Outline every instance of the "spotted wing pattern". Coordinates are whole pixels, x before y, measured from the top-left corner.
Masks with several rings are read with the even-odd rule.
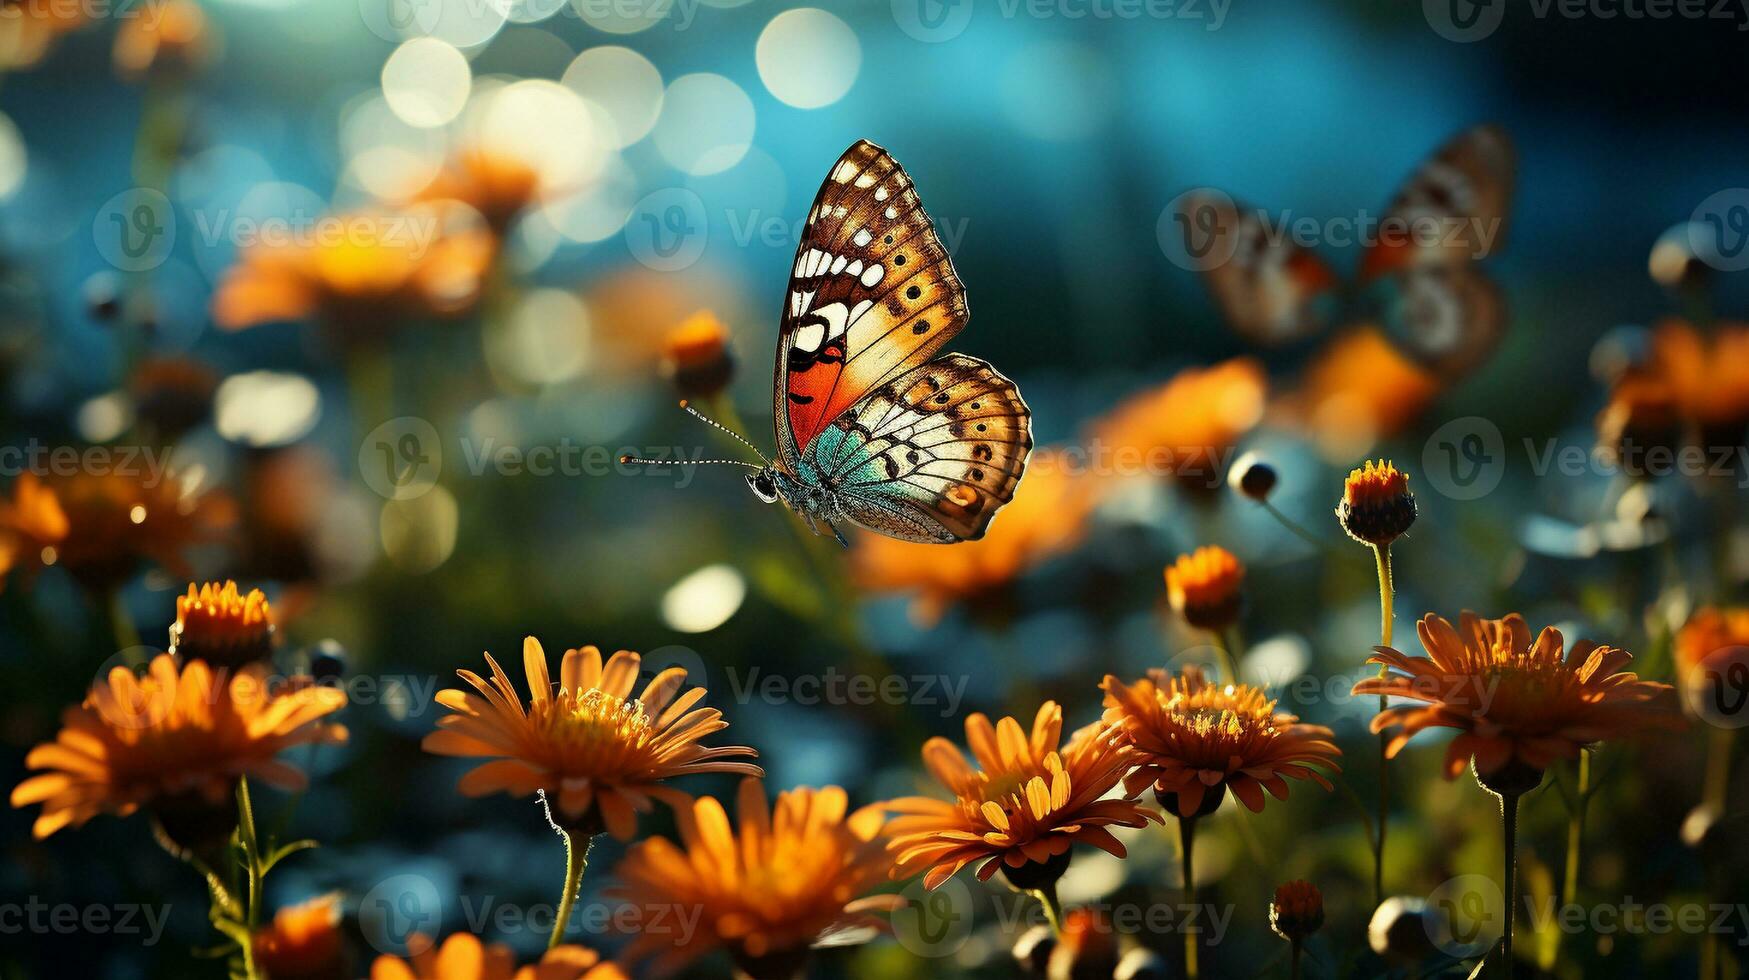
[[[1485,273],[1466,264],[1447,266],[1431,265],[1413,266],[1394,272],[1373,287],[1385,297],[1380,306],[1380,319],[1386,333],[1399,348],[1447,379],[1464,376],[1487,359],[1498,345],[1506,330],[1506,304],[1500,288]]]
[[[1031,449],[1030,412],[1013,383],[985,362],[965,355],[951,354],[912,369],[876,389],[820,432],[799,462],[801,479],[836,491],[853,522],[895,537],[922,542],[946,543],[982,538],[997,510],[1013,496]]]
[[[805,229],[794,261],[781,322],[775,374],[774,412],[780,458],[792,471],[812,443],[832,422],[871,391],[924,363],[964,326],[969,316],[964,291],[950,260],[905,171],[882,147],[859,140],[834,164],[807,215]]]
[[[1383,227],[1408,228],[1413,234],[1382,237],[1363,257],[1359,278],[1364,282],[1410,266],[1459,264],[1482,260],[1503,245],[1514,186],[1516,155],[1508,134],[1494,125],[1481,125],[1460,133],[1426,161],[1406,182],[1386,209]]]
[[[1321,331],[1335,314],[1338,277],[1324,260],[1272,229],[1262,212],[1238,205],[1221,194],[1191,192],[1179,202],[1177,219],[1185,236],[1187,257],[1203,266],[1203,277],[1212,297],[1235,331],[1255,342],[1270,346],[1293,342]]]

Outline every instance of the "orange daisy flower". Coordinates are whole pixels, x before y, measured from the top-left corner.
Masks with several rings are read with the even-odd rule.
[[[1219,546],[1202,546],[1189,554],[1181,555],[1164,573],[1169,602],[1173,610],[1183,616],[1189,624],[1200,629],[1221,630],[1235,622],[1238,614],[1245,568],[1234,555]]]
[[[1749,645],[1749,607],[1703,607],[1695,611],[1675,636],[1675,651],[1679,675],[1686,679],[1691,678],[1704,663],[1716,656],[1728,657],[1740,655]]]
[[[680,810],[680,846],[660,837],[635,844],[615,872],[622,883],[609,892],[626,900],[632,908],[651,911],[650,925],[639,931],[623,957],[632,962],[656,956],[656,969],[664,973],[718,948],[726,948],[750,975],[795,974],[811,947],[862,938],[886,924],[868,913],[904,906],[901,896],[869,894],[887,881],[892,863],[885,850],[883,806],[871,805],[847,814],[847,795],[841,787],[800,788],[782,792],[771,806],[759,780],[743,780],[737,797],[738,828],[732,828],[722,805],[715,798],[700,798],[690,810]],[[687,931],[655,927],[676,909],[699,910],[699,922]]]
[[[1663,384],[1675,398],[1686,416],[1700,428],[1705,439],[1708,432],[1727,432],[1732,438],[1727,444],[1739,443],[1743,426],[1749,422],[1749,325],[1737,323],[1718,324],[1705,335],[1684,320],[1669,320],[1659,324],[1654,331],[1646,363],[1623,378],[1649,378]]]
[[[1388,708],[1373,719],[1372,731],[1400,728],[1387,744],[1387,757],[1393,757],[1421,730],[1444,726],[1460,731],[1447,750],[1444,775],[1452,779],[1472,760],[1479,777],[1488,777],[1514,762],[1539,773],[1559,759],[1576,757],[1583,746],[1653,727],[1669,727],[1681,724],[1670,703],[1672,690],[1668,685],[1639,680],[1633,673],[1620,671],[1632,658],[1626,651],[1581,640],[1567,653],[1561,633],[1550,626],[1533,638],[1521,615],[1486,621],[1465,610],[1457,627],[1431,612],[1416,627],[1427,657],[1411,657],[1389,647],[1377,647],[1370,661],[1395,670],[1387,677],[1362,680],[1352,693],[1403,697],[1423,704]]]
[[[1212,813],[1229,788],[1249,810],[1261,812],[1265,788],[1279,800],[1288,796],[1286,777],[1313,780],[1328,790],[1333,787],[1317,767],[1339,772],[1335,757],[1341,754],[1328,728],[1300,723],[1295,715],[1276,712],[1276,703],[1253,686],[1241,684],[1219,687],[1208,682],[1200,668],[1188,665],[1177,677],[1157,668],[1129,686],[1110,674],[1103,679],[1105,723],[1120,731],[1137,752],[1139,766],[1124,779],[1128,790],[1135,794],[1152,785],[1162,805],[1176,816],[1191,817]]]
[[[965,720],[966,739],[979,768],[969,767],[960,749],[945,738],[933,737],[922,748],[923,761],[937,781],[954,795],[952,802],[922,796],[891,800],[885,807],[899,815],[887,827],[896,861],[893,877],[908,877],[926,869],[925,888],[936,888],[970,863],[982,861],[977,877],[986,881],[1001,867],[1009,877],[1060,874],[1073,843],[1086,842],[1121,858],[1127,850],[1107,827],[1140,827],[1160,817],[1133,799],[1105,799],[1138,761],[1118,730],[1098,724],[1081,729],[1059,750],[1063,715],[1057,702],[1045,702],[1035,716],[1030,737],[1011,716],[994,725],[980,712]]]
[[[234,581],[228,580],[223,583],[205,583],[198,588],[190,582],[187,594],[176,599],[177,618],[170,631],[171,653],[185,659],[201,659],[217,667],[236,667],[251,662],[266,661],[272,654],[275,626],[270,606],[262,590],[252,589],[244,596]]]
[[[1316,932],[1324,923],[1323,899],[1320,889],[1305,880],[1292,880],[1276,888],[1269,910],[1271,928],[1284,939],[1297,942]]]
[[[1415,496],[1408,490],[1408,476],[1388,460],[1369,461],[1360,468],[1353,469],[1345,480],[1343,497],[1335,511],[1343,530],[1357,542],[1375,545],[1386,545],[1405,533],[1414,523],[1417,515]]]
[[[34,747],[25,759],[29,769],[49,770],[22,781],[11,793],[12,806],[44,805],[32,831],[39,840],[68,825],[80,826],[102,811],[125,817],[144,806],[159,811],[187,802],[226,806],[240,775],[292,790],[304,786],[305,775],[276,757],[287,748],[310,744],[337,744],[346,740],[346,728],[320,720],[346,705],[344,692],[331,688],[273,682],[262,665],[252,665],[226,676],[198,660],[179,666],[168,653],[154,657],[143,677],[119,665],[92,687],[82,705],[66,710],[57,740]]]
[[[471,209],[421,204],[398,211],[357,212],[330,219],[344,234],[317,236],[308,241],[266,242],[248,249],[226,273],[212,296],[212,315],[223,329],[237,330],[269,322],[318,317],[334,328],[345,343],[379,340],[395,326],[415,318],[455,316],[471,308],[477,300],[496,247],[495,238]]]
[[[1081,540],[1092,504],[1087,481],[1080,478],[1081,470],[1070,464],[1059,448],[1035,450],[1012,499],[981,539],[945,547],[907,542],[871,533],[860,535],[851,554],[853,575],[859,586],[872,591],[916,592],[911,609],[913,618],[924,626],[936,622],[956,603],[1001,616],[1008,612],[1011,586],[1020,575],[1051,557],[1067,551]]]
[[[1268,384],[1262,364],[1252,358],[1237,358],[1204,368],[1186,368],[1162,385],[1133,396],[1109,412],[1092,426],[1092,443],[1103,453],[1110,453],[1115,476],[1126,476],[1131,467],[1139,466],[1148,473],[1168,473],[1193,489],[1216,490],[1222,485],[1224,464],[1234,445],[1263,419]]]
[[[524,666],[531,697],[527,707],[499,664],[487,653],[491,682],[466,669],[457,672],[475,691],[452,689],[437,692],[436,701],[455,712],[439,720],[440,730],[425,737],[422,747],[435,754],[492,759],[462,777],[457,787],[466,797],[506,792],[519,796],[542,792],[560,823],[592,833],[604,828],[622,841],[634,836],[637,812],[649,812],[654,797],[678,808],[690,804],[691,796],[661,784],[674,777],[717,772],[764,776],[758,765],[727,759],[758,754],[746,746],[704,747],[698,741],[728,726],[717,709],[695,707],[707,693],[699,687],[680,694],[687,673],[675,666],[662,671],[633,698],[641,661],[638,653],[621,650],[604,662],[594,646],[567,650],[562,658],[558,690],[554,692],[542,646],[530,636],[524,642]]]
[[[252,938],[253,957],[256,964],[270,980],[342,980],[346,975],[340,926],[342,913],[340,893],[332,893],[279,909],[270,924],[256,930]]]
[[[1305,421],[1325,458],[1335,460],[1350,459],[1366,452],[1379,441],[1403,431],[1425,411],[1443,387],[1437,375],[1402,354],[1385,335],[1371,326],[1348,331],[1332,340],[1307,368],[1298,387],[1280,406],[1282,416]]]
[[[14,484],[12,502],[0,501],[0,574],[15,568],[31,575],[49,565],[60,565],[93,592],[107,591],[131,576],[145,560],[183,577],[189,573],[182,551],[192,545],[212,538],[235,519],[234,505],[220,494],[192,494],[174,474],[155,480],[115,470],[43,478],[26,471]]]
[[[388,954],[380,956],[372,965],[370,980],[626,980],[626,974],[613,962],[604,962],[595,951],[576,945],[562,945],[547,951],[537,963],[517,968],[513,953],[508,946],[497,944],[485,945],[472,934],[456,933],[448,937],[439,948],[420,935],[413,936],[408,946],[424,950],[407,960]]]
[[[418,194],[419,199],[427,201],[456,200],[466,204],[480,213],[495,233],[502,235],[525,209],[539,201],[543,194],[542,175],[537,167],[516,155],[500,152],[478,146],[467,146],[456,152],[444,170]]]

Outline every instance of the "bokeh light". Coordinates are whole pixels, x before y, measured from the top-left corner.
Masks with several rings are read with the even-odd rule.
[[[678,77],[668,87],[653,136],[657,148],[670,165],[686,173],[697,175],[716,173],[735,165],[750,149],[755,129],[755,113],[752,101],[738,85],[722,75],[699,73]]]
[[[770,21],[760,35],[756,49],[756,60],[761,79],[774,96],[788,104],[799,108],[812,109],[830,105],[843,97],[855,82],[861,66],[861,46],[851,27],[832,13],[815,8],[796,8],[779,14]]]

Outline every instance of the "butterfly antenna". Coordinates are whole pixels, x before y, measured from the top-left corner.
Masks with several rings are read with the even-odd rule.
[[[728,459],[704,459],[694,460],[681,457],[666,459],[621,455],[619,461],[621,465],[629,465],[633,464],[667,466],[722,465],[740,466],[761,471],[762,466],[742,460]]]
[[[724,425],[704,415],[691,406],[688,400],[682,400],[679,404],[681,409],[701,421],[726,434],[753,452],[765,466],[771,465],[769,459],[754,445],[738,433]]]

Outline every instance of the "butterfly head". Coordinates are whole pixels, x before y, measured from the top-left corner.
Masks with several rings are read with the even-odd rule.
[[[768,466],[746,475],[745,479],[749,487],[760,500],[768,504],[776,502],[780,497],[776,478],[773,468]]]

